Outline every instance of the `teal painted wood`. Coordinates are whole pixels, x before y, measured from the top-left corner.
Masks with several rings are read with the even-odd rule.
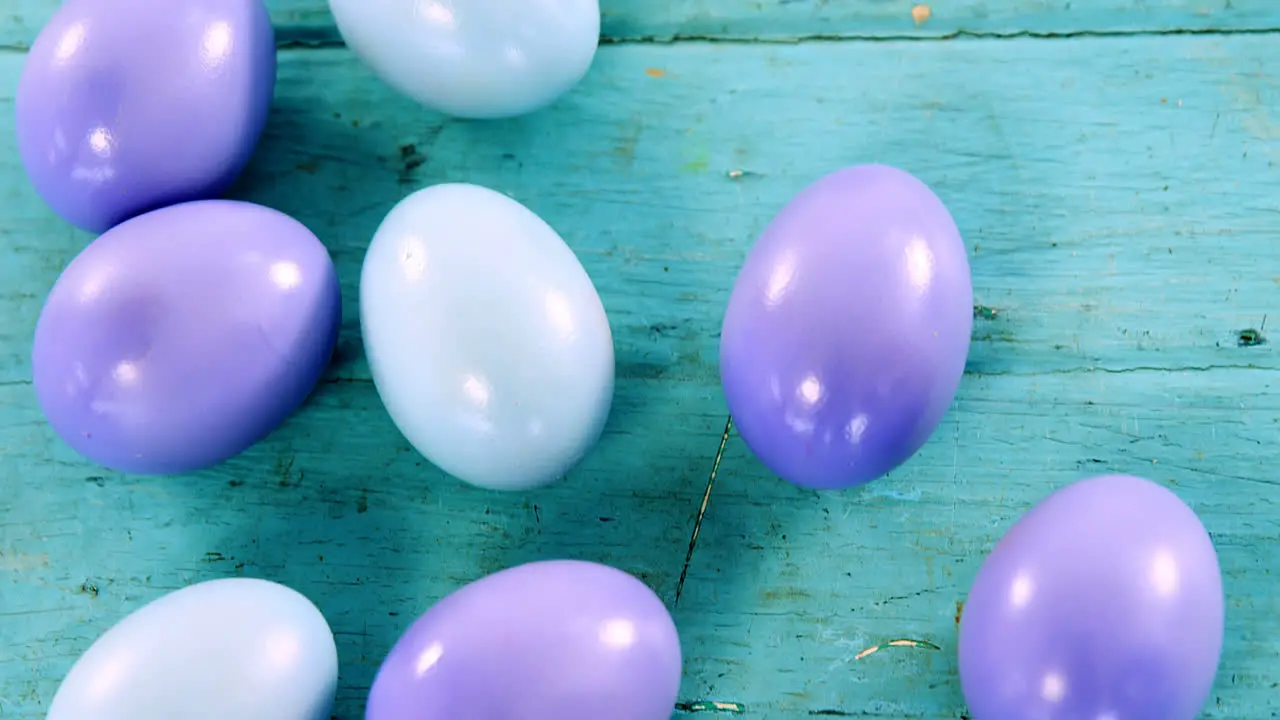
[[[1169,484],[1200,513],[1218,543],[1229,598],[1228,641],[1209,719],[1253,720],[1280,714],[1275,543],[1280,536],[1280,490],[1269,457],[1280,427],[1280,368],[1273,344],[1255,342],[1280,315],[1275,227],[1280,215],[1280,65],[1275,35],[948,41],[944,43],[644,44],[605,47],[586,83],[549,111],[497,124],[446,121],[392,95],[340,48],[283,52],[278,98],[268,137],[236,194],[293,213],[329,244],[342,275],[347,306],[341,349],[329,378],[300,415],[247,455],[193,478],[121,478],[79,461],[48,430],[33,402],[26,352],[43,295],[85,239],[42,208],[16,165],[10,117],[20,54],[0,56],[0,432],[0,717],[38,718],[74,658],[125,612],[187,582],[238,574],[270,577],[305,591],[325,611],[338,635],[343,668],[338,718],[355,720],[380,658],[415,615],[461,583],[518,562],[561,555],[603,561],[638,574],[671,603],[725,417],[716,371],[718,325],[735,271],[762,226],[795,192],[822,173],[852,162],[885,161],[916,171],[948,202],[971,247],[978,311],[968,375],[953,410],[930,443],[905,467],[859,491],[820,494],[798,490],[768,475],[732,437],[676,613],[687,657],[683,699],[742,703],[747,718],[961,718],[954,659],[957,612],[985,552],[1017,516],[1053,488],[1089,474],[1137,472]],[[559,229],[597,282],[616,334],[619,380],[614,414],[602,445],[564,482],[536,493],[499,496],[442,477],[409,449],[385,416],[360,355],[355,298],[361,253],[383,213],[408,191],[445,179],[478,182],[513,194]],[[897,638],[930,641],[941,651],[893,647],[859,658],[864,649]]]
[[[659,40],[706,38],[790,41],[799,38],[935,38],[966,34],[1004,36],[1027,34],[1041,35],[1191,31],[1256,31],[1280,28],[1280,4],[1270,0],[756,0],[602,0],[602,35],[610,41]],[[326,0],[267,0],[283,43],[327,43],[339,41]],[[56,0],[7,0],[18,9],[0,17],[0,46],[26,48],[60,2]],[[921,11],[912,12],[918,5],[930,8],[926,20],[919,21]]]

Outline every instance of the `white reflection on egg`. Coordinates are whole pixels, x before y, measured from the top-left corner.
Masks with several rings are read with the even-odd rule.
[[[278,668],[288,668],[299,660],[302,649],[297,637],[289,633],[276,633],[264,639],[264,656],[271,666]]]
[[[104,126],[100,126],[93,129],[88,136],[88,143],[91,150],[95,155],[104,158],[109,158],[113,152],[115,143],[113,136],[109,128]]]
[[[82,303],[91,303],[99,297],[116,274],[116,270],[113,266],[107,265],[102,267],[95,268],[90,272],[77,293],[77,299]]]
[[[572,340],[576,332],[573,308],[564,293],[556,290],[551,290],[546,293],[545,300],[546,311],[551,325],[563,340]]]
[[[909,283],[918,293],[923,294],[927,292],[931,286],[934,272],[935,262],[933,254],[926,241],[919,237],[915,237],[906,245],[905,252],[906,260],[905,267]]]
[[[272,282],[279,288],[286,291],[295,289],[302,284],[302,272],[298,264],[288,261],[281,261],[272,264],[269,269],[269,275]]]
[[[1066,695],[1067,687],[1065,678],[1059,673],[1052,672],[1047,674],[1042,678],[1041,689],[1041,696],[1046,702],[1056,703],[1061,701]]]
[[[104,662],[100,672],[92,677],[86,686],[86,694],[90,702],[96,703],[107,699],[118,691],[120,686],[128,677],[134,665],[135,657],[132,651],[126,649],[121,651],[117,656]]]
[[[226,21],[214,22],[206,29],[202,41],[202,63],[206,68],[214,69],[222,65],[229,56],[233,48],[234,40],[233,30]]]
[[[815,405],[821,400],[823,389],[821,383],[816,376],[810,374],[803,379],[798,388],[798,393],[801,399],[808,405]]]
[[[1172,597],[1178,593],[1179,585],[1179,574],[1176,561],[1170,553],[1162,550],[1156,554],[1152,560],[1150,571],[1150,579],[1157,593],[1163,597]]]
[[[605,621],[601,626],[599,636],[602,643],[617,649],[627,649],[635,643],[637,636],[637,630],[633,622],[623,619]]]
[[[860,443],[863,435],[869,423],[869,417],[864,413],[860,413],[850,420],[846,428],[845,435],[848,442],[855,445]]]
[[[453,29],[457,26],[455,15],[452,9],[439,1],[420,2],[417,7],[418,16],[429,24],[436,25],[444,29]]]
[[[418,657],[414,669],[417,676],[421,677],[427,674],[438,662],[444,653],[444,646],[438,641],[430,644]]]
[[[425,274],[427,262],[427,253],[424,241],[421,237],[411,236],[403,240],[400,250],[400,259],[399,264],[405,279],[411,281],[420,280]]]
[[[113,377],[120,385],[129,386],[136,384],[140,374],[136,363],[129,361],[121,361],[115,367],[113,371]]]
[[[464,378],[463,388],[464,392],[477,409],[484,409],[489,404],[491,393],[490,385],[484,379],[473,374],[469,374]]]
[[[81,21],[69,26],[59,39],[55,51],[55,57],[58,62],[65,62],[69,60],[83,47],[87,34],[87,22]]]
[[[781,258],[769,276],[765,296],[766,304],[770,306],[776,306],[785,298],[794,281],[797,268],[797,261],[793,254],[788,253]]]
[[[1023,608],[1029,603],[1034,593],[1034,582],[1030,576],[1025,573],[1020,573],[1015,578],[1010,587],[1010,593],[1009,602],[1015,608]]]

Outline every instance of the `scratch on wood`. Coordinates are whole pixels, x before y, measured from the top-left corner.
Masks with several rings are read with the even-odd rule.
[[[703,521],[708,508],[715,478],[718,471],[732,426],[732,416],[729,416],[726,422],[708,479],[702,500],[695,521],[694,526],[685,559],[677,585],[674,604],[678,604],[687,576],[688,571]]]

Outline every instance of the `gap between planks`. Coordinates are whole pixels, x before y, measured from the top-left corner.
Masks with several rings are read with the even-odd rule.
[[[865,42],[922,42],[968,40],[1020,40],[1024,39],[1065,40],[1084,38],[1136,38],[1147,37],[1263,35],[1280,34],[1280,27],[1265,28],[1201,28],[1089,30],[1045,31],[1020,30],[1014,31],[974,31],[961,29],[940,33],[909,33],[887,34],[832,33],[766,36],[683,34],[640,36],[601,36],[600,46],[647,45],[671,45],[689,43],[744,45],[789,45],[810,43]],[[299,51],[346,48],[334,27],[281,26],[276,28],[278,50]],[[25,54],[31,48],[29,43],[0,44],[0,54]]]

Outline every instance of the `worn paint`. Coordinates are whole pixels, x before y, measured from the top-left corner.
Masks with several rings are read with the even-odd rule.
[[[897,639],[869,647],[858,653],[854,657],[855,660],[860,660],[878,652],[883,649],[891,647],[905,647],[938,651],[942,649],[940,647],[927,641],[903,639]]]

